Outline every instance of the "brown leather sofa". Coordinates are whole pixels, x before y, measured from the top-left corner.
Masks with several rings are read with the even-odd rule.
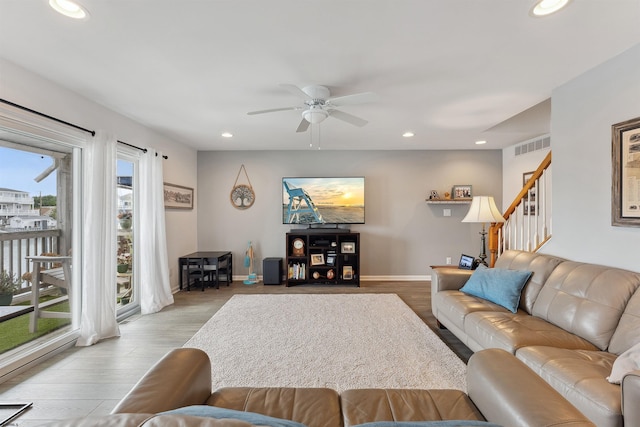
[[[468,394],[458,390],[410,390],[382,389],[348,390],[339,395],[335,390],[316,388],[226,388],[211,391],[211,366],[208,356],[199,349],[183,348],[171,351],[147,372],[114,409],[111,415],[56,422],[52,426],[203,426],[233,426],[244,427],[252,425],[244,421],[208,419],[183,415],[156,415],[161,412],[192,405],[207,405],[261,414],[298,422],[310,427],[348,427],[368,422],[384,421],[486,420],[506,427],[595,426],[550,386],[515,357],[506,351],[495,349],[476,353],[470,359],[467,372]],[[465,421],[455,424],[465,426]]]
[[[471,271],[448,268],[436,268],[432,277],[432,310],[439,323],[450,330],[474,352],[490,348],[499,348],[515,355],[597,425],[601,427],[640,426],[638,371],[624,380],[622,387],[607,380],[616,359],[623,353],[640,342],[640,274],[616,268],[570,261],[548,255],[517,251],[507,251],[498,258],[495,268],[532,271],[532,275],[522,291],[517,312],[513,313],[501,306],[460,291],[471,275]]]

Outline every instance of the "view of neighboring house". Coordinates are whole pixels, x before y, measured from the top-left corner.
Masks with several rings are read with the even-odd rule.
[[[52,228],[56,226],[56,220],[48,216],[42,216],[40,210],[34,208],[34,199],[27,192],[5,188],[0,188],[0,227],[19,230]]]

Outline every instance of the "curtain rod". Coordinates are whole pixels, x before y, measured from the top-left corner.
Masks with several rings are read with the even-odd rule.
[[[79,126],[63,120],[57,118],[37,111],[20,105],[4,99],[0,98],[0,102],[40,116],[74,128],[89,133],[94,137],[96,132]]]
[[[57,118],[23,106],[12,102],[2,98],[0,98],[0,102],[37,115],[77,129],[92,134],[90,135],[95,136],[96,132],[92,130],[87,129],[66,121]],[[141,148],[127,143],[119,140],[117,142],[142,151],[145,153],[148,151],[146,148]],[[168,156],[162,155],[163,159],[168,159]]]
[[[148,149],[139,147],[125,142],[120,140],[117,140],[118,143],[122,144],[135,149],[142,151],[143,153],[147,153]],[[168,159],[168,156],[164,155],[162,155],[163,159]],[[156,156],[158,156],[158,154],[156,151]]]

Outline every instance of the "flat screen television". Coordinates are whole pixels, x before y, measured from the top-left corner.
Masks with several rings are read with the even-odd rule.
[[[282,212],[283,224],[313,225],[318,224],[365,224],[365,177],[283,177],[282,182]]]

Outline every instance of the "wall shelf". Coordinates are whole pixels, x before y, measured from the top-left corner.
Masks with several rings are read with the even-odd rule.
[[[427,204],[444,204],[455,205],[457,204],[466,205],[471,203],[472,199],[468,198],[470,199],[426,199]]]

